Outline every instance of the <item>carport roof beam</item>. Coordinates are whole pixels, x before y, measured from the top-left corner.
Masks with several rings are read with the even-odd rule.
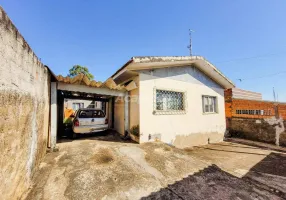
[[[66,83],[59,82],[58,85],[58,90],[70,91],[75,92],[80,92],[94,94],[102,95],[115,96],[124,96],[126,92],[118,90],[114,90],[107,88],[99,88],[91,87],[83,85],[66,84]]]

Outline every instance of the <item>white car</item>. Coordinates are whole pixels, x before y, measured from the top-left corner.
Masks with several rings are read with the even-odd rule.
[[[73,138],[76,138],[77,134],[82,134],[98,132],[107,130],[108,128],[108,120],[106,116],[105,112],[99,109],[89,108],[82,108],[78,110],[77,111],[74,117],[72,129],[73,131]]]

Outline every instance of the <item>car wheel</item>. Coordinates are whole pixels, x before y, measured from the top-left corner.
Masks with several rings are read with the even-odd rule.
[[[77,134],[73,132],[72,135],[72,139],[76,139],[77,138]]]

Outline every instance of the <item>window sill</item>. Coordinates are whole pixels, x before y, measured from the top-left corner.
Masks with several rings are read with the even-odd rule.
[[[203,115],[207,115],[220,114],[217,112],[211,112],[207,113],[203,113]]]
[[[155,110],[154,112],[153,110],[153,115],[182,115],[186,114],[186,111],[185,110],[179,111],[181,110],[175,110],[165,111]]]

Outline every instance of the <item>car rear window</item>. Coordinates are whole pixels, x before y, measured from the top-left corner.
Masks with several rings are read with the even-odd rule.
[[[79,113],[79,118],[100,118],[105,117],[105,115],[103,111],[99,110],[81,110]]]

